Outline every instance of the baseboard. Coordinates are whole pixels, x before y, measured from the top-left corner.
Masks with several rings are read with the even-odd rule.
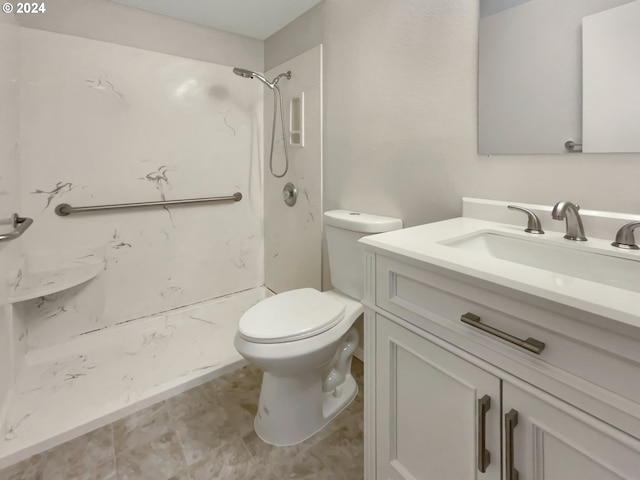
[[[354,353],[354,357],[355,357],[361,361],[364,362],[364,352],[362,347],[358,347],[355,351]]]

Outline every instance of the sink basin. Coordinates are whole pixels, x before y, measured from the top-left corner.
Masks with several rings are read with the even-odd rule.
[[[626,258],[586,247],[580,248],[576,245],[561,245],[551,240],[531,239],[506,235],[501,233],[485,231],[461,238],[439,242],[443,245],[476,254],[508,261],[602,284],[640,293],[640,259]]]

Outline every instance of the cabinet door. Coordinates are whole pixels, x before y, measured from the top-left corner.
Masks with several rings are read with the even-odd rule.
[[[640,479],[640,441],[573,407],[534,389],[526,392],[504,381],[503,386],[503,398],[505,453],[505,480],[636,480]],[[510,475],[510,466],[517,471]],[[509,465],[510,457],[514,461]]]
[[[500,480],[500,380],[439,346],[378,315],[376,319],[376,464],[377,480]],[[480,472],[478,463],[483,439],[489,455],[485,473]],[[482,416],[479,401],[486,395],[490,400],[490,407]]]

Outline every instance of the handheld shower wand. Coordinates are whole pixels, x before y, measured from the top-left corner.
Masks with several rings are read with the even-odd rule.
[[[291,78],[291,71],[279,74],[270,82],[263,76],[255,72],[237,67],[233,69],[233,73],[244,78],[256,78],[265,84],[269,88],[274,91],[274,109],[272,125],[272,129],[271,144],[269,162],[270,171],[273,176],[277,178],[281,178],[285,176],[288,171],[289,164],[287,138],[286,138],[284,118],[282,96],[278,84],[279,81],[282,77]],[[276,118],[279,103],[285,158],[285,168],[283,174],[275,174],[273,167],[273,155],[275,134]]]

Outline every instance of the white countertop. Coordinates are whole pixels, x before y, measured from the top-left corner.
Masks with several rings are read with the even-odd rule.
[[[427,266],[432,265],[465,275],[484,282],[488,282],[620,322],[640,329],[640,292],[616,287],[566,275],[448,246],[442,243],[456,238],[468,236],[483,232],[493,232],[537,242],[622,258],[637,262],[638,270],[636,289],[640,284],[640,251],[626,251],[611,246],[611,241],[589,237],[589,242],[574,242],[564,239],[562,233],[547,231],[546,235],[533,235],[523,232],[523,227],[464,217],[364,237],[360,240],[366,250],[407,259],[410,263]]]

